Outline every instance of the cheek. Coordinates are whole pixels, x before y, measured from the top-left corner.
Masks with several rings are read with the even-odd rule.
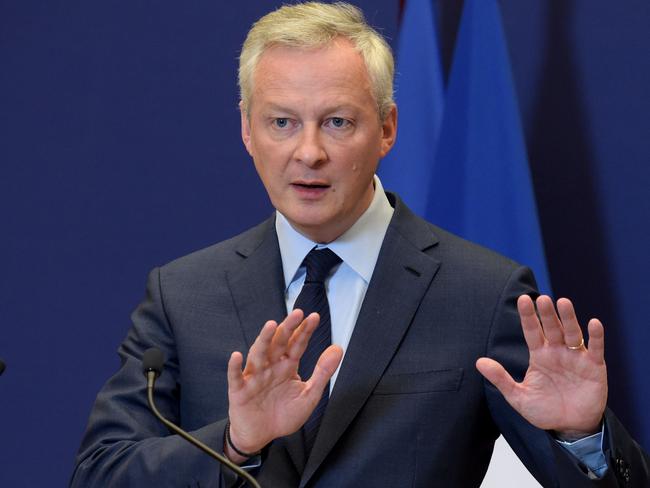
[[[281,177],[286,167],[286,162],[285,151],[272,144],[257,142],[254,148],[255,150],[253,159],[257,172],[264,181],[266,185],[276,183],[276,180]]]
[[[357,184],[364,184],[376,171],[378,164],[371,159],[368,158],[374,157],[367,152],[360,152],[359,154],[355,154],[354,158],[348,159],[352,161],[348,166],[347,170],[350,178],[354,179]]]
[[[380,158],[380,147],[379,142],[381,142],[365,136],[354,144],[354,149],[348,152],[347,161],[352,161],[350,167],[350,171],[358,175],[374,174]]]

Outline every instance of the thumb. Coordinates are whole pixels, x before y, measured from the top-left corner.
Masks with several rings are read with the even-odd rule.
[[[321,354],[311,377],[308,381],[310,389],[318,393],[319,398],[327,384],[338,367],[341,361],[343,354],[341,347],[336,345],[331,345]]]
[[[516,383],[509,373],[505,369],[501,364],[494,360],[485,357],[477,359],[476,366],[478,370],[488,381],[494,385],[509,402],[515,391],[516,387]]]

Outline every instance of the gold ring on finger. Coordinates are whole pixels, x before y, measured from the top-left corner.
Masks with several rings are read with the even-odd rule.
[[[579,350],[583,348],[585,343],[584,342],[584,337],[583,337],[578,345],[574,346],[567,345],[567,348],[571,350]]]

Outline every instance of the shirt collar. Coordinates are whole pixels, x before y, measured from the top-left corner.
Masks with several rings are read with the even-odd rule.
[[[328,247],[334,252],[367,283],[370,281],[384,237],[394,210],[391,206],[386,196],[379,178],[375,174],[374,179],[375,190],[370,206],[354,224],[347,231],[334,241],[322,247]],[[276,211],[277,216],[275,223],[282,260],[285,284],[287,288],[295,278],[300,266],[308,252],[318,245],[294,229],[288,221],[280,212]]]

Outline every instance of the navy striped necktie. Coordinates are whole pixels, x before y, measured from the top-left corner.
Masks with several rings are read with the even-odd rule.
[[[311,313],[316,312],[321,316],[319,325],[313,334],[301,359],[298,371],[303,382],[310,377],[321,354],[331,343],[331,322],[329,306],[326,294],[324,282],[334,267],[341,262],[341,258],[328,248],[320,249],[313,248],[302,262],[307,271],[304,285],[294,304],[294,309],[299,308],[304,312],[305,317]],[[307,458],[311,452],[329,396],[329,385],[328,383],[318,404],[302,428]]]

